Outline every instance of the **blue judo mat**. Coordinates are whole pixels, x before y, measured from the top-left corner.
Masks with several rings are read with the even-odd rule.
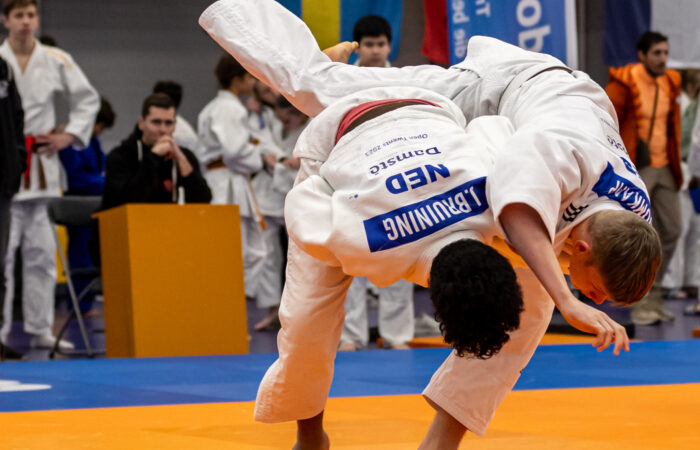
[[[276,358],[275,354],[242,355],[199,357],[76,360],[0,364],[0,412],[7,412],[200,403],[252,401],[255,397],[257,386],[266,369]],[[515,390],[700,383],[700,340],[633,343],[630,352],[615,358],[610,350],[599,354],[590,345],[557,345],[540,347],[518,382]],[[387,351],[383,350],[339,353],[337,358],[335,376],[331,392],[332,397],[420,394],[434,372],[449,353],[449,349],[419,349],[407,351]],[[8,392],[1,389],[2,381],[25,385],[49,385],[46,389]]]

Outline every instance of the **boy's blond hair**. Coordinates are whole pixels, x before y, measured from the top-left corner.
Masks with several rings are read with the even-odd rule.
[[[601,275],[613,302],[625,306],[629,306],[639,301],[650,289],[655,279],[661,260],[661,244],[657,233],[651,225],[639,216],[629,211],[602,211],[592,216],[589,222],[588,231],[592,239],[592,254],[587,264],[595,266]]]

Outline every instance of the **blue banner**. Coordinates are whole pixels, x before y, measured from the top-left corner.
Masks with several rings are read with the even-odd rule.
[[[482,213],[488,209],[488,205],[485,192],[486,186],[486,176],[470,181],[448,191],[429,198],[365,220],[364,225],[370,251],[374,252],[391,249],[420,239],[465,219]]]
[[[605,5],[603,55],[604,63],[609,66],[621,66],[631,63],[637,62],[636,44],[640,36],[651,28],[651,0],[606,0]]]
[[[389,61],[393,61],[398,55],[400,49],[403,0],[343,0],[341,4],[340,31],[340,41],[353,41],[353,28],[357,20],[366,15],[377,15],[382,17],[388,21],[392,32],[391,51],[388,57]],[[348,62],[353,64],[357,58],[357,54],[353,54]]]
[[[575,16],[574,3],[568,0],[447,0],[448,35],[450,58],[450,64],[455,64],[463,60],[466,55],[467,42],[471,36],[480,35],[493,37],[531,51],[547,53],[560,59],[570,66],[576,67],[577,63]]]

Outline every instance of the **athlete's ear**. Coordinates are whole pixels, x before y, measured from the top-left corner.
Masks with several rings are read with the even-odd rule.
[[[574,241],[573,246],[573,252],[587,257],[591,255],[592,249],[591,244],[584,240],[578,240]]]

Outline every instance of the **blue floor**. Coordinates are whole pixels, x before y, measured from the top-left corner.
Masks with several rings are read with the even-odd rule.
[[[12,380],[24,385],[48,385],[47,389],[19,392],[0,392],[0,411],[7,412],[64,409],[245,401],[254,400],[258,382],[275,357],[274,353],[244,355],[203,357],[74,360],[54,362],[38,361],[22,363],[8,363],[0,365],[0,380]],[[630,352],[615,358],[610,351],[599,353],[589,345],[560,345],[540,347],[516,386],[516,390],[589,387],[700,383],[700,340],[633,343]],[[445,349],[423,349],[406,351],[371,351],[339,354],[336,361],[336,371],[331,393],[332,397],[414,394],[420,393],[449,351]]]

